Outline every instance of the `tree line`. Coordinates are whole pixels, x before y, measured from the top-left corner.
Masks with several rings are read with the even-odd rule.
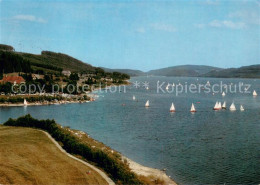
[[[29,61],[24,59],[20,56],[11,52],[4,52],[0,51],[0,73],[4,73],[21,72],[28,73],[32,72],[32,70],[31,65]]]

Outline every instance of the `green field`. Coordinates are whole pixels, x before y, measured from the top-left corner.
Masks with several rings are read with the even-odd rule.
[[[83,164],[69,157],[60,151],[50,139],[41,131],[29,128],[10,127],[0,126],[0,184],[107,184],[107,182],[95,171]]]

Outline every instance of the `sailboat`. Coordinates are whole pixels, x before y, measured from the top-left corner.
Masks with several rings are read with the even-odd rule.
[[[173,82],[172,86],[175,87],[175,84]]]
[[[219,105],[218,101],[217,101],[213,109],[214,110],[219,110],[218,105],[219,107]]]
[[[233,102],[230,107],[230,108],[231,111],[235,111],[236,109],[235,104]]]
[[[240,110],[243,111],[244,111],[244,108],[241,104],[240,106]]]
[[[24,106],[27,106],[28,104],[25,98],[24,100]]]
[[[257,94],[255,90],[253,92],[253,96],[257,96]]]
[[[225,100],[222,106],[222,109],[226,109],[226,103]]]
[[[149,87],[147,85],[146,90],[149,90]]]
[[[148,99],[145,105],[145,107],[149,107],[149,101]]]
[[[222,96],[225,96],[226,95],[224,91],[223,90]]]
[[[133,100],[136,100],[135,96],[133,94]]]
[[[169,83],[166,87],[166,90],[170,89],[169,88]]]
[[[222,105],[220,101],[218,104],[219,111],[222,107]]]
[[[196,112],[196,110],[194,105],[193,102],[191,108],[190,112]]]
[[[175,107],[173,103],[172,104],[170,108],[170,112],[175,112]]]

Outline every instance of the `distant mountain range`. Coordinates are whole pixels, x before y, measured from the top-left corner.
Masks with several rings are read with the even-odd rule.
[[[181,66],[176,66],[164,68],[153,70],[146,72],[140,70],[124,69],[116,69],[102,68],[107,72],[118,72],[127,74],[131,76],[144,76],[148,75],[159,76],[171,76],[194,77],[200,77],[233,78],[260,78],[260,65],[245,66],[238,68],[230,68],[226,69],[209,66],[203,65],[179,65]],[[12,55],[17,55],[21,56],[25,60],[30,62],[31,66],[34,70],[42,70],[52,72],[59,72],[62,70],[69,70],[73,72],[94,72],[97,68],[91,65],[74,58],[65,54],[52,52],[48,51],[42,51],[40,55],[38,55],[27,53],[15,52],[15,50],[12,46],[0,44],[0,54],[4,52],[10,53]]]
[[[112,69],[101,67],[103,69],[107,72],[118,72],[127,74],[133,77],[134,76],[144,76],[147,74],[144,72],[139,70],[125,69]]]
[[[139,71],[141,70],[121,69],[112,69],[102,68],[106,71],[113,71],[122,72],[127,74],[131,76],[144,76],[148,75],[159,76],[170,76],[191,77],[205,77],[226,78],[260,78],[260,65],[242,66],[244,67],[236,68],[226,68],[228,69],[213,67],[214,66],[196,65],[179,65],[181,66],[176,66],[165,68],[153,70],[147,72]]]
[[[219,70],[214,70],[207,73],[201,76],[206,77],[224,78],[260,78],[260,65],[251,65],[249,66],[245,66],[238,68],[231,68]]]
[[[180,65],[182,66],[177,66],[153,70],[147,72],[148,75],[165,76],[180,76],[193,77],[197,77],[202,75],[208,73],[213,70],[216,71],[222,70],[221,68],[211,67],[213,66],[195,65]]]

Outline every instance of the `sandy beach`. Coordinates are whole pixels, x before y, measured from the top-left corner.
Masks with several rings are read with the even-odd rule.
[[[122,156],[122,159],[127,161],[131,170],[135,173],[139,175],[145,176],[147,177],[151,176],[155,178],[163,180],[167,185],[177,185],[170,177],[166,175],[166,173],[158,169],[147,167],[140,164],[124,156]]]

